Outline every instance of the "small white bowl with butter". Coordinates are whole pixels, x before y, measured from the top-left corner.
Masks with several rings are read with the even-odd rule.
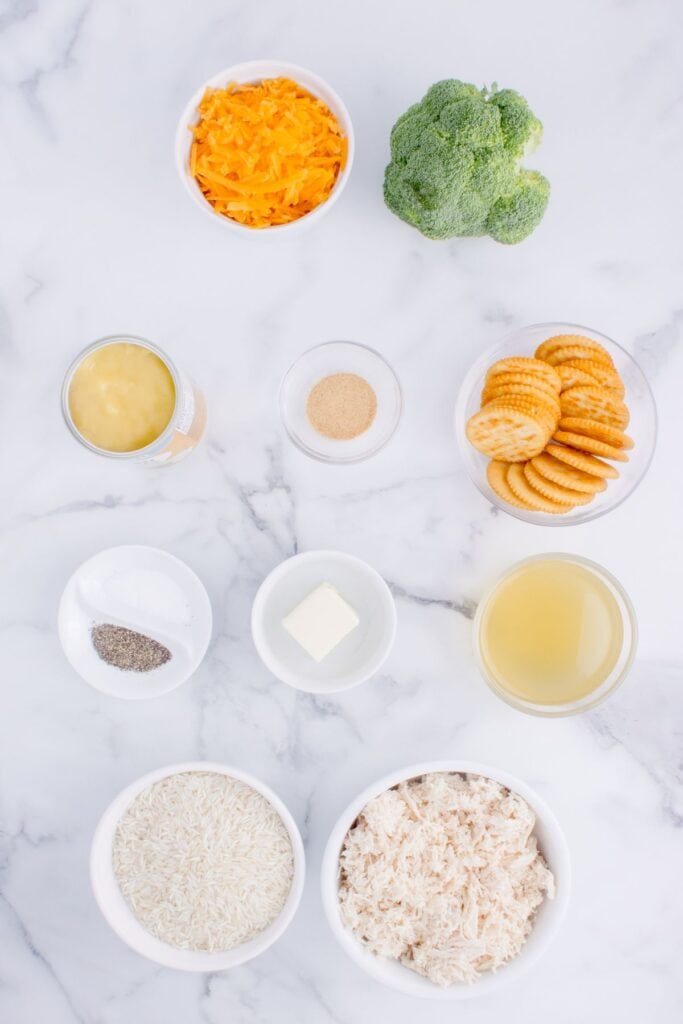
[[[251,625],[254,644],[264,664],[278,679],[301,691],[324,694],[350,689],[365,681],[377,672],[390,653],[396,633],[396,608],[389,587],[376,571],[360,559],[342,552],[322,550],[299,554],[278,565],[261,584],[252,607]]]

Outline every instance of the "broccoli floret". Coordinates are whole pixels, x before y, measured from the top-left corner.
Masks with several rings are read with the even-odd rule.
[[[392,159],[398,162],[407,159],[414,150],[414,137],[432,124],[432,118],[428,111],[420,104],[415,104],[406,111],[397,121],[392,129],[390,141]]]
[[[474,149],[481,147],[495,146],[499,144],[501,133],[501,115],[499,109],[488,103],[483,104],[479,95],[478,96],[447,104],[442,109],[439,116],[439,124],[457,143],[460,148],[467,147]]]
[[[421,102],[418,106],[422,106],[437,118],[445,105],[468,98],[477,96],[479,92],[476,86],[467,84],[455,79],[448,79],[437,82],[430,88]]]
[[[519,94],[513,90],[502,90],[491,95],[490,103],[495,105],[500,112],[501,118],[501,128],[506,149],[518,159],[533,152],[541,142],[542,134],[542,124],[535,116],[528,105],[527,101]]]
[[[391,161],[385,171],[384,189],[385,203],[395,214],[430,238],[489,235],[501,243],[514,244],[528,236],[542,219],[549,197],[550,184],[540,173],[520,168],[520,160],[541,142],[542,126],[522,96],[512,90],[486,90],[455,80],[444,80],[433,85],[421,102],[410,107],[397,121],[391,133]]]
[[[507,244],[514,244],[523,240],[540,221],[547,205],[550,188],[548,181],[537,171],[521,170],[518,174],[512,192],[497,199],[491,209],[486,222],[486,233],[499,242]]]

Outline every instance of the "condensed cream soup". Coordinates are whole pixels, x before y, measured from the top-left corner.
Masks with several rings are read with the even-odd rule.
[[[140,450],[158,439],[172,418],[176,403],[176,389],[172,375],[161,358],[143,345],[122,341],[101,346],[84,357],[74,372],[68,391],[68,408],[75,427],[87,442],[105,451],[122,453]]]

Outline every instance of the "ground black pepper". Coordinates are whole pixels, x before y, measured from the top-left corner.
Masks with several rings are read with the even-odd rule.
[[[94,625],[91,630],[91,636],[94,648],[101,659],[108,664],[126,671],[141,672],[151,671],[168,662],[173,657],[168,648],[153,639],[135,631],[108,623]]]

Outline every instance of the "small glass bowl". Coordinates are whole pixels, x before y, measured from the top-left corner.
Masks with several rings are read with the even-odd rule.
[[[617,579],[603,567],[588,559],[578,555],[552,552],[533,556],[515,563],[500,576],[488,590],[478,605],[473,624],[473,641],[475,656],[479,670],[492,691],[507,704],[520,711],[541,717],[564,717],[585,712],[595,707],[612,695],[625,679],[632,665],[637,648],[638,630],[635,611],[628,595]],[[485,612],[490,601],[502,584],[521,569],[535,562],[561,560],[575,563],[585,568],[599,578],[606,586],[613,596],[621,614],[623,633],[622,649],[616,663],[607,678],[595,690],[578,700],[562,704],[540,704],[525,700],[504,688],[489,668],[482,649],[481,634]],[[543,639],[539,634],[539,643],[543,644]]]
[[[378,352],[360,343],[345,341],[333,341],[320,344],[302,354],[292,365],[284,376],[279,392],[279,404],[282,421],[288,436],[299,449],[309,456],[320,461],[339,464],[359,462],[372,456],[387,444],[394,433],[401,417],[403,401],[400,384],[393,370]],[[337,373],[353,373],[365,379],[374,389],[377,399],[377,413],[371,426],[359,436],[349,440],[331,439],[317,432],[308,420],[306,409],[309,392],[322,378]]]
[[[655,401],[645,375],[630,354],[614,341],[593,329],[571,323],[541,323],[520,328],[510,334],[480,357],[467,373],[460,388],[455,411],[455,429],[460,452],[471,480],[486,499],[508,514],[530,523],[546,526],[561,526],[574,525],[596,519],[620,505],[636,488],[646,473],[654,453],[657,431],[657,419]],[[609,353],[623,381],[626,391],[625,400],[631,416],[626,432],[634,439],[635,447],[628,452],[629,462],[615,464],[620,476],[615,480],[608,480],[606,489],[597,495],[589,505],[578,506],[566,513],[558,515],[522,509],[508,504],[491,489],[485,473],[490,459],[476,450],[466,437],[466,426],[469,419],[479,408],[486,372],[499,359],[515,356],[533,356],[540,342],[559,334],[580,334],[599,342]]]

